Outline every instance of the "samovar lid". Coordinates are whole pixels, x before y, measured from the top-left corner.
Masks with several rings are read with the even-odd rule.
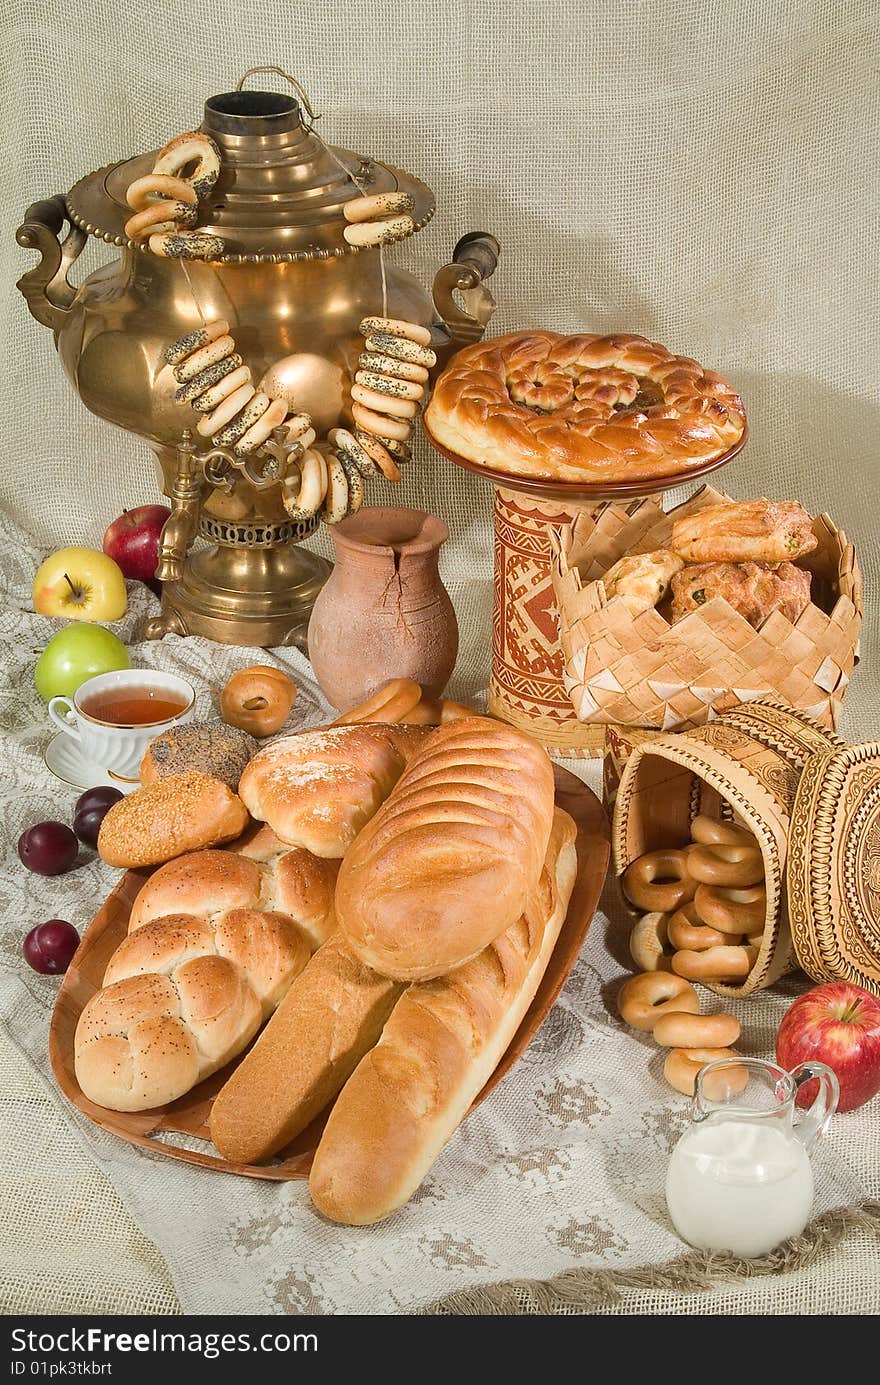
[[[223,237],[226,247],[225,262],[294,261],[331,258],[360,252],[344,240],[343,204],[361,195],[397,191],[409,192],[414,201],[413,218],[417,232],[429,222],[436,206],[433,194],[423,181],[384,162],[325,144],[304,120],[300,102],[290,95],[269,91],[236,90],[207,99],[201,129],[212,136],[222,152],[222,172],[200,219],[200,228]],[[152,170],[158,150],[101,168],[77,182],[65,198],[70,217],[83,230],[110,243],[145,250],[145,242],[132,242],[123,231],[131,212],[125,198],[129,184]]]

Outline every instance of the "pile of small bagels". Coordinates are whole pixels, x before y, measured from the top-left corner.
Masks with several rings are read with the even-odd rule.
[[[728,1013],[701,1014],[701,1000],[692,982],[743,982],[757,959],[765,919],[766,897],[763,857],[754,835],[739,824],[701,814],[691,824],[692,843],[683,849],[656,850],[636,858],[623,874],[622,887],[627,900],[642,913],[630,935],[630,953],[641,971],[624,984],[617,999],[620,1016],[635,1029],[652,1034],[657,1043],[668,1050],[663,1074],[674,1090],[692,1096],[697,1072],[706,1063],[733,1056],[731,1048],[741,1033],[737,1019]]]

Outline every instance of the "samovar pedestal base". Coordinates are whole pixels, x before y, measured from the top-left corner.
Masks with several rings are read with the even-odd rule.
[[[295,646],[305,651],[308,623],[314,603],[332,568],[325,558],[290,543],[273,547],[250,548],[219,545],[189,554],[180,581],[164,584],[161,614],[147,621],[144,631],[146,639],[159,639],[168,633],[203,636],[219,643],[249,647]]]

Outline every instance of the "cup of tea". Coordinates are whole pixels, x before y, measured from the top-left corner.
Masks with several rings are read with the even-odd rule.
[[[191,685],[177,675],[146,669],[128,669],[101,674],[84,681],[72,698],[62,695],[53,697],[48,704],[48,714],[52,722],[67,736],[72,737],[85,761],[123,779],[137,781],[142,757],[150,740],[168,727],[192,720],[195,692]]]

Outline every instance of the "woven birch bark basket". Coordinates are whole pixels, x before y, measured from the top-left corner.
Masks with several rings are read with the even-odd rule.
[[[769,986],[802,963],[804,950],[793,943],[789,909],[787,868],[798,789],[806,770],[832,752],[844,749],[840,738],[817,722],[778,703],[765,700],[735,708],[706,725],[678,734],[660,735],[632,748],[620,775],[613,816],[612,841],[614,869],[618,879],[635,859],[654,850],[685,847],[691,840],[691,823],[698,814],[735,820],[752,831],[763,856],[766,893],[765,919],[758,954],[748,976],[740,983],[706,980],[703,984],[720,996],[743,997]],[[831,979],[825,970],[809,969],[814,980]]]
[[[634,615],[619,596],[609,599],[601,577],[620,557],[669,546],[673,520],[730,498],[706,485],[685,503],[666,513],[654,498],[626,507],[609,503],[560,530],[551,566],[558,609],[566,688],[580,722],[680,731],[705,724],[733,707],[769,696],[799,710],[833,730],[857,657],[862,615],[862,580],[853,546],[825,513],[812,521],[818,547],[796,563],[812,573],[812,601],[794,624],[777,610],[757,630],[720,596],[671,625],[655,608]]]

